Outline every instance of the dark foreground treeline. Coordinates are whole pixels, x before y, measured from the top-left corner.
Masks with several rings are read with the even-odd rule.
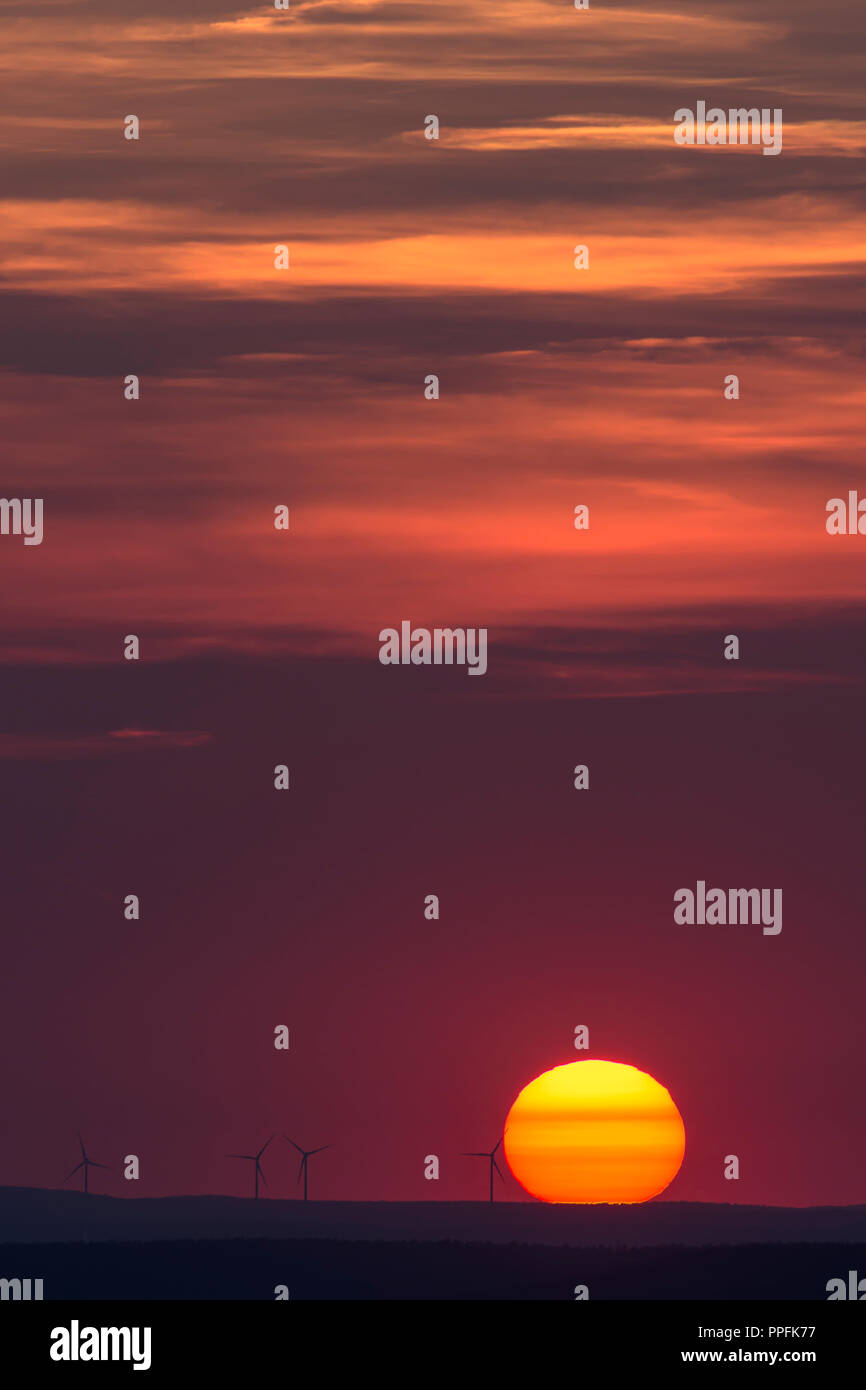
[[[726,1247],[615,1249],[439,1242],[235,1240],[0,1245],[0,1278],[43,1278],[44,1299],[196,1300],[274,1300],[276,1285],[287,1285],[290,1299],[574,1300],[576,1285],[587,1285],[590,1299],[825,1300],[828,1279],[847,1278],[851,1268],[866,1276],[866,1246],[850,1244],[743,1245]]]

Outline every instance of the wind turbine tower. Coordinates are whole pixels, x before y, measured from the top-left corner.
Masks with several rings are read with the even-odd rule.
[[[273,1139],[273,1134],[257,1153],[248,1155],[238,1154],[228,1154],[227,1156],[254,1162],[254,1197],[258,1200],[259,1192],[259,1176],[267,1187],[267,1184],[260,1161],[265,1151]]]
[[[287,1136],[283,1135],[284,1139],[289,1143],[301,1154],[301,1158],[297,1180],[299,1183],[302,1176],[304,1181],[304,1201],[308,1200],[308,1160],[310,1156],[323,1151],[328,1148],[333,1147],[331,1144],[319,1147],[309,1151],[305,1151]]]
[[[504,1182],[504,1177],[497,1163],[495,1155],[502,1142],[502,1137],[497,1142],[492,1151],[468,1151],[463,1153],[462,1156],[475,1156],[487,1158],[490,1164],[489,1177],[489,1199],[490,1203],[494,1203],[494,1169],[499,1175],[501,1180]]]
[[[89,1194],[88,1177],[88,1171],[91,1166],[108,1170],[109,1166],[95,1161],[88,1157],[83,1140],[79,1131],[78,1136],[79,1144],[81,1149],[82,1159],[71,1171],[64,1180],[65,1184],[73,1175],[83,1168],[84,1172],[83,1185],[83,1190],[85,1195]]]

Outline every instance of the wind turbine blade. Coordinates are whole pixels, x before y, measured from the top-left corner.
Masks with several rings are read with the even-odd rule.
[[[502,1143],[502,1137],[500,1137],[493,1149],[490,1156],[493,1157]]]
[[[303,1154],[304,1151],[294,1141],[284,1134],[283,1133],[283,1138],[293,1146],[299,1153]]]
[[[489,1153],[485,1152],[475,1151],[462,1151],[461,1156],[481,1156],[489,1158],[490,1157]]]
[[[498,1174],[503,1182],[505,1181],[504,1177],[495,1159],[496,1158],[492,1158],[492,1164]]]
[[[274,1136],[272,1134],[270,1137],[258,1152],[256,1156],[259,1160],[271,1142]]]
[[[111,1165],[107,1165],[91,1160],[86,1160],[90,1166],[94,1166],[109,1170]]]
[[[329,1145],[321,1146],[309,1152],[311,1154],[315,1154],[329,1148],[334,1146],[330,1143]]]
[[[266,1187],[268,1186],[267,1181],[264,1174],[260,1166],[258,1170],[260,1176],[263,1183]]]
[[[303,1175],[306,1160],[306,1155],[304,1155],[301,1160],[298,1175],[297,1181],[299,1184]]]
[[[83,1158],[86,1158],[86,1152],[82,1137],[79,1130],[78,1134],[78,1138]]]
[[[232,1157],[240,1159],[254,1160],[256,1155],[243,1155],[241,1154],[231,1153],[224,1156]]]
[[[67,1176],[64,1180],[64,1182],[68,1181],[76,1172],[84,1166],[84,1161],[82,1160]]]

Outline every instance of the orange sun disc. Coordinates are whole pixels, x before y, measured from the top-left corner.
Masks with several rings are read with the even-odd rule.
[[[553,1067],[523,1087],[511,1108],[505,1125],[504,1150],[510,1168],[519,1183],[532,1195],[545,1201],[563,1203],[635,1203],[645,1201],[663,1191],[678,1173],[686,1148],[683,1120],[667,1089],[645,1072],[626,1064],[601,1060],[586,1060]]]

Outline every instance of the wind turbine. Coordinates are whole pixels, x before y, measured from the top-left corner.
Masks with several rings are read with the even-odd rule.
[[[258,1189],[259,1177],[260,1175],[266,1187],[267,1183],[260,1162],[262,1156],[274,1137],[273,1134],[256,1154],[247,1155],[237,1154],[228,1154],[227,1156],[246,1160],[254,1162],[254,1195],[257,1200],[259,1193]]]
[[[319,1147],[311,1151],[305,1151],[286,1135],[282,1137],[293,1146],[301,1155],[301,1160],[297,1179],[298,1183],[303,1175],[304,1183],[304,1201],[308,1200],[307,1182],[308,1178],[308,1158],[313,1155],[326,1149],[333,1146],[331,1144]]]
[[[500,1137],[492,1151],[464,1151],[461,1156],[476,1156],[488,1158],[490,1165],[490,1194],[489,1199],[492,1204],[494,1201],[494,1188],[493,1181],[494,1169],[499,1175],[501,1180],[504,1182],[504,1178],[496,1161],[495,1155],[502,1142],[502,1137]]]
[[[82,1160],[71,1171],[64,1180],[65,1184],[73,1175],[83,1168],[84,1170],[84,1185],[83,1190],[85,1195],[88,1195],[89,1190],[88,1183],[88,1170],[90,1166],[109,1169],[109,1165],[105,1165],[97,1162],[88,1157],[80,1132],[77,1133],[82,1155]]]

